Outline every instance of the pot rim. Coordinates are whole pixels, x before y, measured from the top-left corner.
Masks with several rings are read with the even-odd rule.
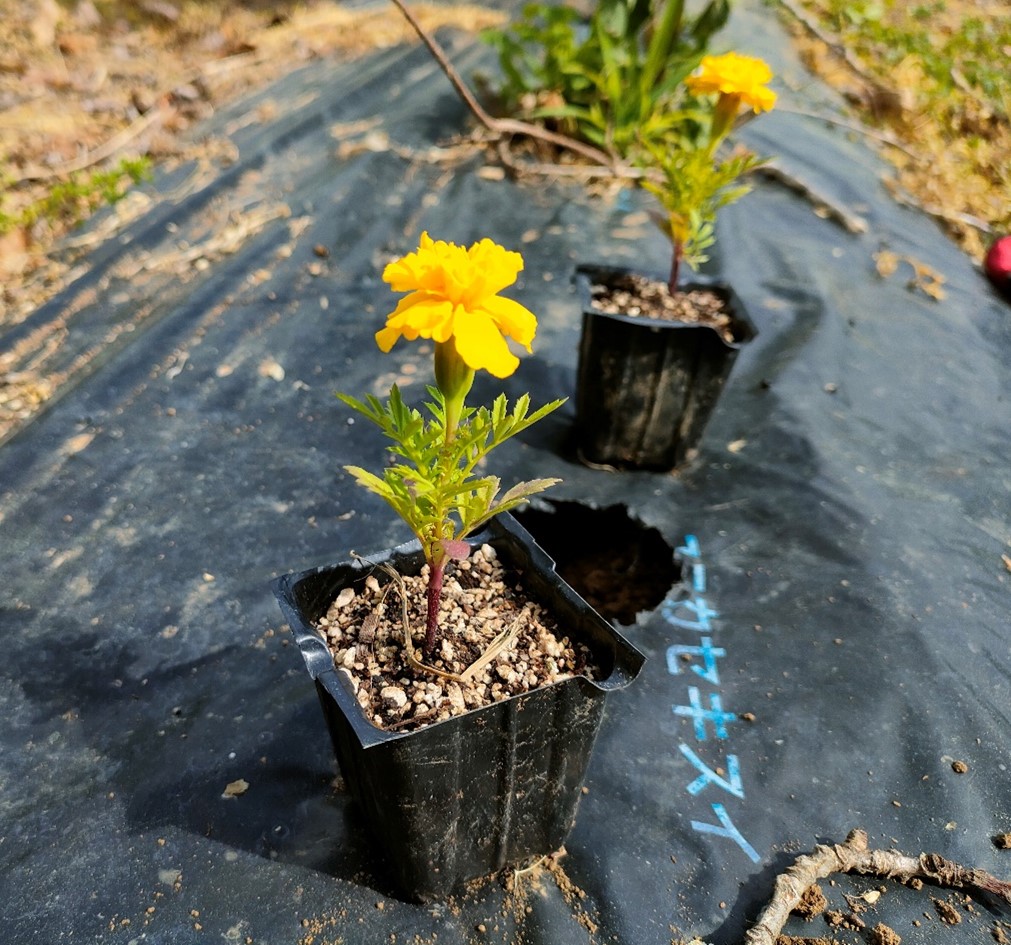
[[[521,565],[550,575],[565,606],[582,610],[586,619],[613,642],[613,663],[608,676],[597,681],[581,674],[535,688],[410,731],[391,731],[379,728],[368,718],[350,687],[338,672],[328,645],[321,635],[300,613],[295,602],[295,588],[302,580],[343,567],[362,574],[381,560],[392,561],[421,552],[420,543],[416,540],[370,555],[290,573],[275,578],[271,586],[312,678],[330,694],[352,727],[363,748],[424,735],[450,723],[470,719],[482,713],[493,711],[554,687],[573,685],[591,687],[601,694],[626,687],[636,678],[645,661],[644,655],[557,574],[555,563],[510,513],[500,513],[478,532],[466,538],[472,548],[512,536],[527,551],[529,560]]]
[[[699,288],[713,290],[723,297],[730,314],[734,328],[735,339],[729,343],[712,325],[660,319],[640,315],[634,316],[617,313],[608,313],[594,307],[591,294],[592,281],[600,274],[615,275],[635,275],[653,281],[666,282],[662,276],[631,267],[600,264],[585,263],[577,265],[573,275],[573,280],[580,295],[580,303],[584,317],[604,318],[649,330],[679,331],[692,330],[713,333],[725,347],[738,350],[758,336],[758,330],[737,293],[730,284],[714,276],[706,274],[695,274],[692,280],[683,284],[682,289]]]

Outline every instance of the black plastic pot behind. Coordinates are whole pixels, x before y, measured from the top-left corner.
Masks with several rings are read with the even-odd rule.
[[[369,558],[278,578],[274,590],[317,688],[342,774],[383,850],[396,883],[408,897],[424,901],[445,897],[464,882],[559,849],[574,823],[578,799],[608,692],[628,685],[642,668],[643,656],[554,573],[554,563],[512,517],[504,514],[468,542],[474,547],[486,542],[494,546],[507,568],[522,574],[523,588],[552,614],[564,634],[589,646],[602,673],[599,681],[579,676],[405,734],[380,730],[367,720],[354,695],[336,671],[329,648],[313,627],[342,588],[362,584],[380,561],[388,561],[402,574],[418,574],[424,559],[416,542]]]
[[[735,341],[728,344],[713,327],[664,321],[637,316],[605,314],[592,306],[591,287],[631,274],[628,269],[583,265],[576,270],[576,283],[583,314],[576,394],[576,443],[580,459],[591,464],[618,468],[668,471],[692,459],[742,344],[758,334],[738,298],[729,286],[699,279],[683,288],[707,288],[721,295],[732,317]]]

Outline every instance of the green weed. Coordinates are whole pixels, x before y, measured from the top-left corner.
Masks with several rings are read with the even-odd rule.
[[[681,83],[698,64],[713,34],[723,27],[729,14],[729,0],[712,0],[694,17],[685,12],[683,0],[600,0],[587,20],[570,8],[537,3],[526,5],[520,18],[504,30],[489,31],[484,37],[498,50],[504,81],[498,92],[508,112],[534,120],[552,120],[573,135],[625,158],[632,158],[669,134],[677,120],[674,105]]]
[[[42,196],[14,212],[5,211],[0,197],[0,235],[16,229],[31,229],[40,221],[67,226],[76,225],[100,207],[113,204],[122,198],[130,186],[151,178],[152,162],[146,155],[135,158],[123,158],[113,167],[86,173],[74,173],[56,183]]]
[[[888,153],[898,169],[898,184],[943,221],[952,235],[971,254],[981,259],[991,232],[1011,232],[1011,67],[1011,19],[1001,4],[961,0],[809,0],[808,8],[851,51],[880,85],[897,93],[903,108],[876,117],[903,143],[903,149]]]

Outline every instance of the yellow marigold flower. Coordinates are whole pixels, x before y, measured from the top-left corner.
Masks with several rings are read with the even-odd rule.
[[[502,379],[515,371],[520,361],[509,349],[506,337],[513,339],[529,351],[536,329],[536,317],[518,302],[498,296],[500,291],[513,283],[524,265],[521,254],[507,250],[486,238],[465,249],[455,244],[432,240],[426,232],[421,235],[419,249],[388,265],[383,272],[383,278],[395,292],[410,292],[387,318],[386,327],[376,333],[376,341],[382,352],[389,352],[399,338],[414,340],[419,337],[431,339],[440,344],[453,340],[457,354],[471,370],[483,369]]]
[[[766,87],[773,74],[767,63],[760,59],[730,52],[719,56],[706,56],[701,60],[699,72],[685,80],[689,90],[697,94],[717,93],[735,97],[758,113],[772,109],[776,101],[776,93]]]

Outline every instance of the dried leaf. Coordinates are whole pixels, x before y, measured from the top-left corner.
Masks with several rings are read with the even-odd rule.
[[[943,286],[947,279],[934,268],[911,256],[897,253],[887,250],[881,250],[873,255],[879,277],[886,278],[894,274],[898,269],[900,263],[905,263],[913,269],[913,275],[906,286],[912,291],[918,291],[939,302],[947,296]]]

